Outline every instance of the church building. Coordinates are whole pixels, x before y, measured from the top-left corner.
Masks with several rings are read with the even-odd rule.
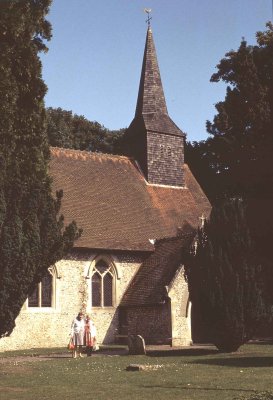
[[[191,308],[188,299],[188,289],[184,278],[183,253],[192,243],[203,218],[210,214],[211,205],[184,160],[184,134],[172,120],[168,114],[151,28],[148,26],[135,116],[124,137],[126,155],[121,156],[60,148],[51,148],[50,173],[53,179],[53,189],[64,191],[61,210],[67,224],[73,220],[84,230],[70,254],[51,268],[23,307],[16,321],[16,327],[11,336],[0,341],[0,350],[7,350],[38,347],[58,347],[67,345],[72,320],[81,309],[96,322],[98,343],[115,343],[131,334],[143,336],[147,344],[169,344],[173,346],[187,345],[191,344]]]

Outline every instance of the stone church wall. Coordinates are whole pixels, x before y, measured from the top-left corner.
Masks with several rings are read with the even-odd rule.
[[[177,271],[175,276],[168,288],[168,295],[171,301],[172,327],[172,346],[180,346],[189,345],[192,343],[191,334],[191,303],[189,303],[189,299],[188,286],[185,280],[184,275],[184,267],[181,265]]]
[[[117,307],[123,294],[132,278],[138,269],[142,261],[141,257],[134,255],[109,255],[89,253],[87,252],[83,254],[78,252],[68,258],[57,263],[54,280],[55,284],[53,299],[53,306],[50,308],[28,308],[27,303],[23,306],[20,314],[16,320],[16,326],[11,336],[0,340],[0,351],[7,350],[34,348],[59,347],[66,347],[69,337],[72,320],[78,313],[82,306],[86,307],[86,312],[90,314],[97,328],[97,337],[99,343],[109,343],[114,342],[116,331],[118,327],[118,322]],[[91,307],[91,280],[90,275],[92,266],[98,256],[103,257],[113,263],[116,272],[116,276],[114,288],[114,307],[94,308]]]
[[[188,286],[184,277],[184,268],[181,264],[167,290],[169,300],[164,305],[152,306],[132,307],[126,309],[126,314],[129,335],[141,335],[145,340],[145,344],[170,344],[173,346],[186,346],[192,344],[191,331],[191,305],[189,302]]]

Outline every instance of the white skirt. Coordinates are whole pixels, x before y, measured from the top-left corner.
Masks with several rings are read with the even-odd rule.
[[[84,333],[82,332],[78,332],[80,333],[74,333],[73,336],[73,342],[75,346],[82,346],[84,343]]]

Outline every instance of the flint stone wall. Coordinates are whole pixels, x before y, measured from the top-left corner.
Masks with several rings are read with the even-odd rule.
[[[98,254],[90,253],[75,253],[66,260],[62,260],[56,264],[59,278],[55,278],[55,288],[54,303],[52,308],[28,308],[26,303],[23,307],[19,315],[16,320],[16,326],[10,337],[4,338],[0,340],[0,351],[33,348],[39,348],[66,347],[68,343],[72,320],[78,313],[81,308],[84,297],[81,289],[85,287],[86,297],[86,312],[90,314],[97,328],[97,339],[99,343],[113,343],[115,339],[115,334],[118,327],[118,318],[117,307],[123,294],[131,280],[140,266],[142,260],[140,256],[129,255],[106,255],[107,259],[111,259],[115,267],[117,276],[115,288],[115,307],[91,308],[91,279],[85,279],[90,273],[90,268],[95,259]]]

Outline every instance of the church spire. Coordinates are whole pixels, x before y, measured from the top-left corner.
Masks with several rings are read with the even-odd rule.
[[[160,75],[152,32],[149,22],[150,18],[148,16],[148,26],[141,75],[136,109],[135,116],[124,136],[124,144],[126,153],[135,158],[146,179],[150,184],[154,184],[180,187],[184,187],[184,174],[183,170],[184,156],[184,134],[172,120],[168,114],[165,98]]]
[[[138,97],[135,116],[139,116],[144,114],[159,113],[168,114],[167,109],[165,98],[160,75],[155,47],[153,39],[152,30],[149,24],[148,26],[142,68]]]

